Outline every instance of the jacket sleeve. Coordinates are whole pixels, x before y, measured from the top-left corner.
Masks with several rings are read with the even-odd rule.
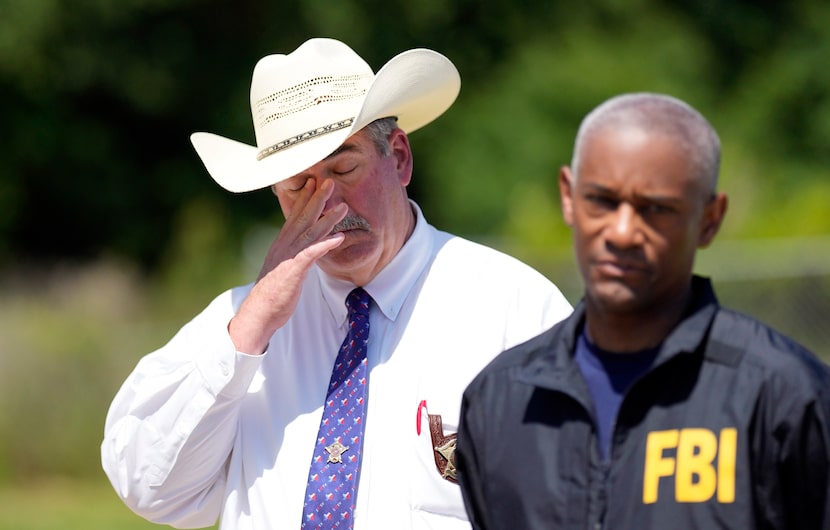
[[[198,316],[182,328],[168,344],[141,359],[115,396],[107,415],[101,452],[103,468],[117,493],[133,511],[151,521],[186,528],[206,527],[215,524],[223,504],[226,467],[236,434],[239,405],[263,357],[236,353],[227,331],[227,325],[233,314],[230,291],[220,296]]]
[[[768,452],[761,469],[757,469],[756,492],[756,502],[760,510],[765,511],[761,518],[773,523],[771,527],[778,528],[811,530],[830,529],[830,432],[827,427],[830,410],[830,375],[824,366],[809,375],[818,377],[800,377],[799,386],[776,386],[773,397],[764,401],[768,408],[767,417],[774,416],[775,420],[768,424],[769,428],[762,439],[756,439],[756,447],[766,447]],[[778,503],[768,497],[771,491],[780,497]],[[773,471],[775,478],[767,476]],[[770,509],[778,505],[778,510]]]
[[[455,457],[459,483],[469,520],[474,530],[484,530],[488,529],[486,504],[483,488],[483,480],[479,463],[479,456],[476,450],[476,441],[480,433],[475,432],[475,411],[468,394],[472,392],[469,386],[462,399]]]
[[[815,406],[809,406],[804,413],[794,430],[786,434],[782,440],[778,465],[781,491],[787,523],[782,528],[812,529],[817,530],[830,528],[830,520],[828,512],[830,505],[830,485],[828,473],[830,466],[830,447],[825,420]]]

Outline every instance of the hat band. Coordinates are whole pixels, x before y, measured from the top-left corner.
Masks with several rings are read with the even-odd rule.
[[[273,154],[297,144],[325,134],[346,128],[352,125],[354,118],[347,118],[300,134],[281,141],[260,151],[257,156],[257,160],[260,161]]]

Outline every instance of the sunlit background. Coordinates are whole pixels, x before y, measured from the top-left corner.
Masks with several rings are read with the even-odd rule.
[[[267,191],[232,196],[212,182],[188,142],[190,132],[203,130],[254,143],[247,96],[253,64],[264,54],[289,52],[311,36],[329,36],[346,41],[376,69],[395,54],[414,47],[429,47],[448,55],[462,72],[462,91],[456,104],[441,119],[411,136],[416,162],[411,193],[434,225],[515,254],[548,275],[576,302],[581,288],[571,260],[568,231],[561,221],[555,184],[558,168],[569,161],[574,134],[582,116],[605,98],[627,91],[658,91],[681,97],[705,114],[720,133],[724,147],[721,187],[732,199],[726,222],[714,245],[701,253],[697,270],[713,277],[723,303],[763,318],[828,359],[830,355],[830,58],[830,4],[824,1],[596,0],[590,3],[543,0],[420,0],[413,2],[338,0],[0,0],[0,262],[0,529],[156,529],[131,514],[109,488],[99,464],[99,446],[108,402],[139,357],[159,346],[223,289],[253,280],[266,243],[283,222],[275,200]]]

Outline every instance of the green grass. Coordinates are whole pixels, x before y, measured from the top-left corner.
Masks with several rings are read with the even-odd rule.
[[[17,486],[8,484],[0,486],[0,530],[161,530],[169,527],[148,522],[131,512],[121,501],[105,480],[97,481],[75,481],[60,479],[47,479],[36,483]]]

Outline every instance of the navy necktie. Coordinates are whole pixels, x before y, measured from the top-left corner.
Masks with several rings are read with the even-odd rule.
[[[348,332],[335,361],[328,389],[309,474],[304,505],[302,529],[353,529],[353,516],[359,476],[368,384],[366,351],[369,335],[369,312],[371,297],[361,288],[356,288],[347,295],[346,303],[348,310]]]

